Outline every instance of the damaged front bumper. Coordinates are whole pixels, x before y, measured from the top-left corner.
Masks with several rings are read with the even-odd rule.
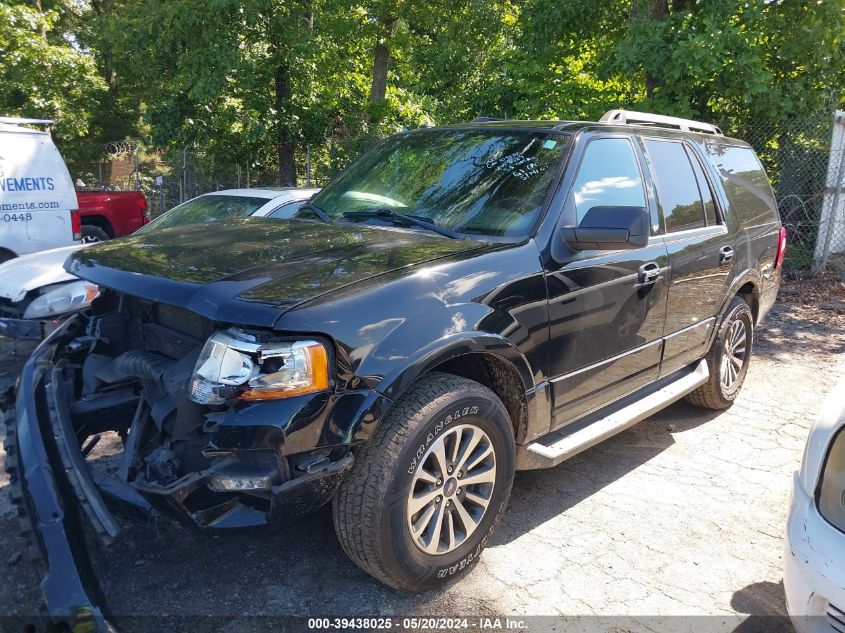
[[[105,545],[117,537],[121,528],[110,510],[127,509],[153,520],[160,509],[170,508],[202,529],[221,529],[277,525],[290,518],[300,517],[329,500],[354,460],[350,452],[326,460],[325,446],[347,445],[351,439],[340,420],[367,412],[366,420],[372,421],[389,401],[377,392],[324,396],[298,404],[292,401],[276,403],[274,410],[251,406],[220,422],[220,444],[237,454],[237,448],[266,450],[271,445],[287,454],[281,461],[292,464],[285,476],[267,489],[263,500],[256,505],[254,496],[214,491],[214,481],[229,472],[219,465],[178,480],[171,486],[153,490],[128,484],[125,479],[90,468],[74,426],[85,411],[69,395],[64,354],[69,342],[82,332],[80,316],[71,317],[38,346],[25,365],[18,384],[15,405],[6,412],[6,462],[23,525],[23,535],[33,541],[41,562],[41,589],[51,618],[90,630],[113,631],[103,593],[93,569],[86,546],[84,520],[90,524]],[[296,456],[314,454],[321,458],[297,463]]]
[[[114,630],[107,620],[105,602],[85,547],[85,537],[77,507],[81,505],[105,539],[116,535],[116,524],[86,474],[67,467],[72,455],[81,454],[77,445],[63,434],[63,425],[54,423],[54,411],[46,411],[46,400],[52,356],[64,327],[39,346],[26,363],[20,378],[16,403],[6,413],[6,465],[13,487],[13,498],[21,513],[22,536],[32,540],[43,562],[41,590],[51,616],[68,624],[71,630],[94,629],[104,631]],[[35,397],[40,393],[41,407]]]

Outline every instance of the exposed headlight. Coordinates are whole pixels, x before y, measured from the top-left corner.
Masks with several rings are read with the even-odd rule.
[[[823,470],[819,498],[819,510],[823,517],[836,527],[845,533],[845,429],[841,429],[838,433],[831,444],[830,450]]]
[[[189,388],[189,399],[200,404],[221,404],[234,397],[251,401],[277,399],[321,391],[328,389],[328,355],[325,347],[315,340],[288,341],[260,341],[255,335],[233,328],[213,334],[207,341],[198,359]]]
[[[96,285],[86,281],[80,280],[67,283],[48,291],[34,299],[25,310],[23,317],[27,319],[34,319],[50,317],[80,310],[88,307],[93,300],[99,295],[99,290]]]

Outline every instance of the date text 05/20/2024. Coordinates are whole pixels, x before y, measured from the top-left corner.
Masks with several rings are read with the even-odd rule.
[[[478,618],[448,618],[426,617],[417,618],[413,617],[394,618],[388,617],[359,617],[355,618],[308,618],[308,630],[355,630],[359,629],[370,630],[378,629],[387,630],[396,628],[402,630],[460,630],[473,629],[496,630],[522,630],[526,628],[525,621],[516,619],[488,617]]]

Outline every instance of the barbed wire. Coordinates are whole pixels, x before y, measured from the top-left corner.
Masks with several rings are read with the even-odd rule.
[[[134,154],[139,147],[139,143],[134,140],[126,139],[128,140],[115,141],[102,144],[103,154],[113,160],[118,160]]]

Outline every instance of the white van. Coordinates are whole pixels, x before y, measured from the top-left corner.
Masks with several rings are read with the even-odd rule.
[[[47,120],[0,117],[0,262],[25,254],[73,244],[80,239],[80,220],[75,189],[66,165],[48,133],[26,126],[31,125],[47,126],[54,122]]]

